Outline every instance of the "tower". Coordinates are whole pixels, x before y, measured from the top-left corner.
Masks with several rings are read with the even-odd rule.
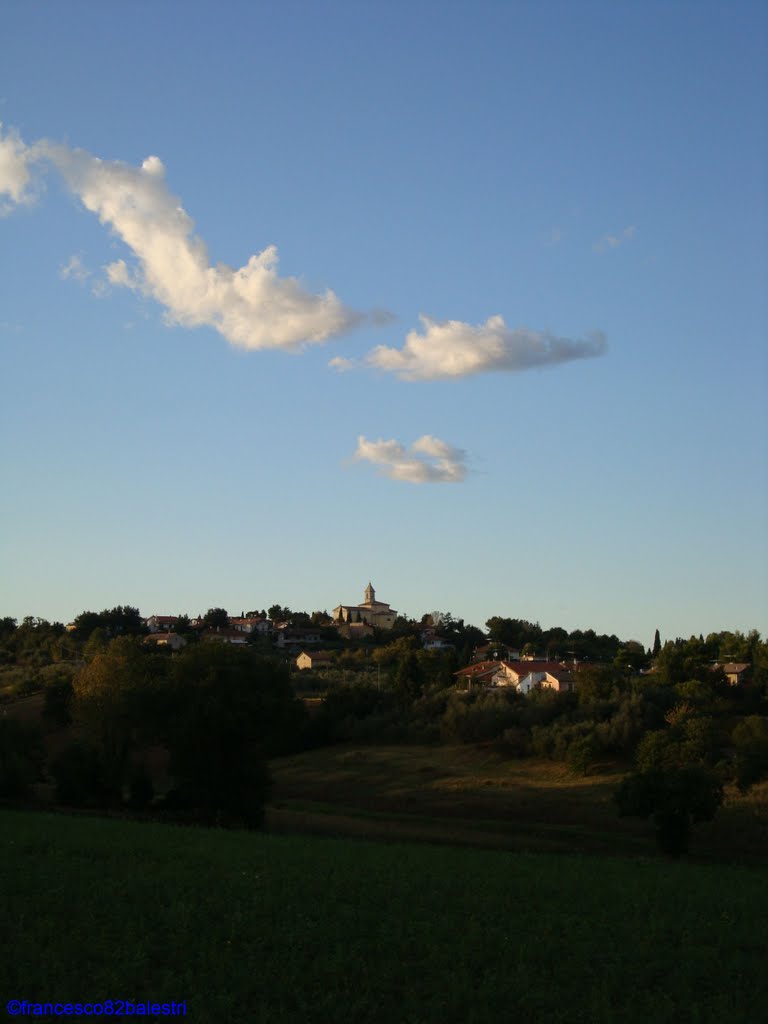
[[[364,604],[371,605],[375,603],[375,591],[370,581],[365,589]]]

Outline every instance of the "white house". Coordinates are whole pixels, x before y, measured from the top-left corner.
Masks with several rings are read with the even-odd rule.
[[[503,660],[475,663],[455,673],[458,682],[465,682],[469,686],[476,684],[488,688],[511,687],[526,695],[536,688],[549,688],[559,691],[571,690],[573,686],[571,667],[558,662],[530,661],[514,662]]]

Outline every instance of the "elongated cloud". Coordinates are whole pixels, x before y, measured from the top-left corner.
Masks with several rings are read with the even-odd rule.
[[[415,330],[408,333],[403,348],[399,349],[382,345],[375,348],[365,359],[368,365],[397,374],[401,379],[409,381],[454,378],[490,371],[516,372],[601,355],[606,349],[605,337],[597,331],[585,339],[574,340],[524,328],[509,329],[501,316],[494,316],[477,326],[454,320],[440,322],[422,315],[423,334]]]
[[[155,155],[147,158],[139,169],[115,161],[105,162],[81,150],[73,150],[60,146],[47,146],[46,153],[84,205],[117,234],[134,253],[138,265],[132,269],[121,259],[105,268],[110,284],[132,288],[154,298],[165,307],[170,322],[190,327],[210,325],[234,345],[248,349],[290,348],[306,342],[321,342],[351,328],[361,317],[345,307],[331,290],[319,296],[304,290],[297,279],[277,276],[277,248],[272,245],[252,257],[238,270],[221,263],[211,266],[205,242],[193,233],[193,222],[180,203],[167,189],[163,164]]]
[[[417,439],[408,449],[398,440],[386,440],[370,441],[361,435],[353,458],[357,461],[368,461],[379,467],[381,474],[394,479],[418,484],[425,483],[458,483],[463,481],[466,475],[466,453],[431,435],[425,435]]]
[[[88,211],[96,214],[130,249],[136,262],[130,267],[122,258],[105,268],[109,284],[131,288],[160,302],[170,323],[192,327],[210,325],[234,345],[248,349],[292,348],[305,343],[317,343],[350,330],[362,317],[345,306],[330,289],[320,296],[307,291],[296,278],[278,276],[278,251],[273,245],[252,256],[244,267],[236,269],[222,263],[211,265],[205,243],[195,234],[193,221],[165,183],[165,169],[159,157],[149,156],[139,168],[116,161],[104,161],[84,151],[42,141],[29,147],[14,133],[0,134],[0,198],[4,193],[17,205],[29,196],[30,164],[44,160],[54,165]]]

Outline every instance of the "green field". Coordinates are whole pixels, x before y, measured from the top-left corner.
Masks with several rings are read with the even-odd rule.
[[[215,831],[52,814],[5,811],[0,814],[0,919],[3,923],[0,965],[3,999],[82,1001],[121,999],[187,1002],[189,1020],[205,1022],[376,1022],[402,1024],[514,1020],[544,1022],[753,1022],[765,1019],[768,986],[762,930],[768,903],[768,885],[761,872],[744,868],[598,856],[534,854],[431,845]]]
[[[270,766],[276,783],[267,816],[269,830],[383,838],[420,839],[523,851],[600,853],[657,856],[653,832],[648,822],[618,817],[613,795],[627,767],[613,763],[597,764],[588,776],[576,776],[561,763],[531,758],[510,759],[493,750],[469,746],[363,746],[341,745],[274,760]],[[744,797],[731,787],[715,822],[695,826],[691,848],[693,859],[764,865],[768,859],[768,784],[762,783]]]

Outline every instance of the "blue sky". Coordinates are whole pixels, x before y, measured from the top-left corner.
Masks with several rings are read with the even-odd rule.
[[[147,614],[259,608],[276,602],[309,611],[359,599],[370,578],[381,598],[412,617],[439,608],[479,625],[497,614],[651,641],[656,627],[667,637],[768,625],[768,363],[767,66],[768,13],[762,3],[229,3],[45,4],[7,3],[0,83],[0,327],[4,502],[0,614],[68,620],[80,611],[129,602]]]

